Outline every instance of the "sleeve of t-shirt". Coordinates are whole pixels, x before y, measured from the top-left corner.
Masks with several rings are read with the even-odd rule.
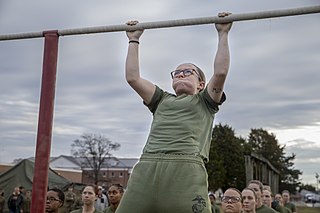
[[[156,87],[156,88],[153,96],[150,103],[148,104],[147,105],[144,101],[143,103],[148,107],[150,111],[154,114],[164,94],[164,91],[157,86]]]
[[[220,105],[226,100],[226,96],[224,92],[223,93],[221,98],[219,102],[215,102],[210,96],[207,90],[207,87],[206,87],[203,92],[202,96],[205,102],[209,109],[211,109],[213,113],[214,113],[218,112],[219,108]]]

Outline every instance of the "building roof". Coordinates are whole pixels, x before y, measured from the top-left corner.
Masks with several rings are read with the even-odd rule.
[[[68,169],[66,168],[73,169],[81,169],[83,164],[83,162],[87,162],[85,158],[76,158],[72,156],[61,155],[57,157],[52,157],[50,163],[51,167],[56,168],[63,168]],[[102,165],[101,168],[123,168],[132,169],[134,165],[138,162],[139,158],[126,158],[108,157]]]

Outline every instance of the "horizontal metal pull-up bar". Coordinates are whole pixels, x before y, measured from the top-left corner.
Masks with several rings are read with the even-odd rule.
[[[221,23],[250,20],[261,19],[274,18],[288,16],[304,15],[307,14],[320,13],[320,5],[316,5],[318,6],[313,6],[297,8],[290,9],[276,10],[258,12],[239,14],[232,14],[224,18],[214,17],[192,18],[188,19],[174,20],[154,22],[150,22],[140,23],[134,26],[129,26],[125,24],[119,25],[104,26],[94,27],[80,28],[70,29],[58,30],[58,36],[64,36],[82,34],[89,34],[98,33],[115,32],[131,30],[144,29],[164,28],[184,26],[193,25],[199,25],[217,23]],[[44,37],[43,32],[30,32],[28,33],[10,34],[4,35],[0,35],[0,40],[9,40],[26,39]]]

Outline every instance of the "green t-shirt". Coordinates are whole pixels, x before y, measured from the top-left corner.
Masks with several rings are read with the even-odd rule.
[[[220,209],[218,205],[214,204],[215,205],[211,205],[211,207],[212,213],[220,213]]]
[[[284,203],[284,207],[285,207],[291,210],[291,212],[297,212],[296,209],[296,207],[293,203],[289,202],[285,204]]]
[[[148,139],[143,151],[145,153],[156,153],[175,154],[196,155],[200,156],[204,159],[204,163],[208,161],[209,150],[211,141],[214,115],[218,112],[220,106],[225,100],[225,94],[219,103],[215,103],[208,94],[207,89],[195,95],[182,95],[178,96],[165,92],[158,87],[157,86],[150,104],[147,105],[149,109],[153,114],[153,121]]]
[[[292,213],[292,212],[289,208],[279,205],[278,206],[274,208],[277,212],[282,213]]]
[[[112,210],[110,206],[106,208],[103,212],[104,213],[114,213],[116,212]]]
[[[69,212],[72,213],[82,213],[82,208],[80,209],[79,209]],[[96,210],[92,213],[103,213],[100,211]]]
[[[275,211],[275,210],[264,205],[262,205],[262,206],[256,209],[256,213],[277,213],[277,211]]]

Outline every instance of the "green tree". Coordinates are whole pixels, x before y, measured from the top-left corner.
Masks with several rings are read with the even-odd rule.
[[[316,187],[312,186],[314,185],[308,184],[301,184],[300,188],[299,186],[299,191],[303,190],[303,189],[308,191],[315,192],[316,191]]]
[[[299,179],[299,175],[300,175],[303,173],[299,170],[294,168],[294,164],[293,162],[296,156],[293,152],[290,156],[286,156],[284,159],[283,165],[280,175],[280,182],[279,187],[280,191],[285,190],[287,190],[291,192],[291,193],[295,193],[298,187],[301,183]]]
[[[208,181],[210,190],[215,190],[222,187],[223,191],[229,187],[244,188],[245,184],[245,173],[244,150],[242,144],[245,140],[235,136],[235,132],[231,127],[227,125],[223,125],[219,124],[214,127],[213,132],[210,150],[209,158],[209,162],[206,166],[208,174]]]
[[[251,129],[251,132],[249,133],[248,142],[249,147],[251,147],[251,151],[266,158],[275,168],[280,169],[284,160],[284,146],[281,147],[278,143],[278,142],[275,135],[271,133],[271,134],[266,131],[266,130],[259,128],[261,129]]]
[[[287,189],[291,192],[295,192],[296,188],[300,185],[299,177],[302,173],[301,171],[294,168],[294,160],[296,155],[292,153],[290,156],[286,156],[285,150],[285,146],[279,145],[275,135],[272,133],[268,133],[265,129],[259,128],[261,129],[251,129],[248,139],[247,143],[248,143],[247,149],[251,149],[251,151],[266,158],[280,173],[279,176],[280,181],[279,186],[280,191]]]
[[[102,135],[90,134],[84,134],[78,139],[74,140],[71,146],[72,147],[71,152],[74,157],[84,159],[82,162],[82,168],[92,168],[92,177],[96,185],[99,181],[99,174],[102,164],[113,155],[109,152],[120,149],[120,144],[114,143],[107,138]]]

